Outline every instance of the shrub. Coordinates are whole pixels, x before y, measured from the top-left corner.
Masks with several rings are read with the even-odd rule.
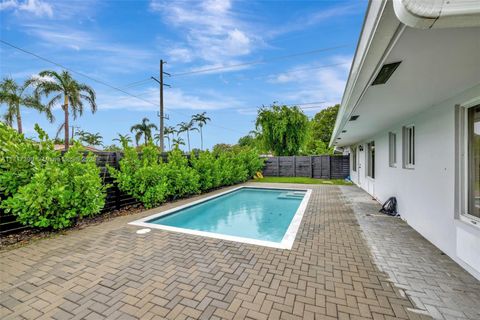
[[[40,142],[36,143],[26,138],[21,134],[11,128],[0,122],[0,193],[7,197],[16,193],[20,186],[26,185],[31,179],[35,172],[35,168],[40,167],[45,163],[46,159],[52,159],[58,157],[59,153],[55,152],[53,146],[53,142],[49,140],[45,132],[36,124],[35,129],[39,136]]]
[[[19,168],[20,176],[15,183],[6,184],[2,183],[2,190],[7,190],[9,197],[1,203],[0,207],[17,216],[17,220],[24,224],[39,227],[51,227],[55,229],[61,229],[72,225],[80,218],[96,214],[103,208],[105,201],[105,191],[107,186],[103,186],[100,176],[100,171],[95,162],[94,154],[89,154],[84,158],[81,145],[77,144],[71,147],[60,160],[57,152],[54,151],[52,142],[48,140],[48,136],[36,125],[41,142],[37,143],[20,137],[14,137],[16,146],[10,148],[2,149],[4,153],[16,156],[12,160],[3,162],[1,167]],[[12,175],[12,172],[3,172],[1,181],[3,182],[6,176]],[[30,177],[25,176],[28,172]]]
[[[118,188],[124,192],[132,196],[142,202],[146,208],[157,206],[164,202],[167,196],[167,191],[168,185],[165,173],[165,166],[160,159],[156,147],[151,144],[144,146],[141,150],[141,157],[135,148],[126,146],[124,156],[120,162],[120,166],[119,170],[112,167],[108,167],[109,172],[118,184]]]
[[[156,146],[150,145],[142,148],[143,153],[141,157],[134,148],[126,147],[124,157],[120,162],[119,170],[109,167],[110,172],[121,190],[141,201],[145,206],[149,208],[160,204],[168,198],[178,198],[226,185],[230,185],[248,180],[263,166],[263,161],[253,149],[233,147],[227,150],[213,152],[205,151],[191,154],[190,160],[177,148],[170,152],[166,164],[158,160],[159,155]]]
[[[221,184],[218,178],[217,170],[216,159],[214,155],[208,151],[203,152],[198,152],[198,158],[192,152],[191,157],[191,164],[193,169],[198,173],[199,177],[199,190],[204,191],[209,190],[217,187]]]
[[[187,195],[196,194],[200,192],[200,182],[199,184],[200,177],[197,171],[189,165],[188,159],[183,155],[182,151],[177,148],[169,152],[168,161],[166,165],[165,176],[167,180],[168,188],[168,195],[174,198],[178,198]]]

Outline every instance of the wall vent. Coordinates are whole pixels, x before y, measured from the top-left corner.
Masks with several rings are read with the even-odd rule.
[[[349,121],[354,121],[358,119],[359,117],[359,115],[353,115],[355,116],[351,116]]]
[[[397,62],[396,62],[383,65],[372,84],[372,86],[374,85],[385,84],[390,78],[394,72],[398,67],[400,65],[401,61]]]

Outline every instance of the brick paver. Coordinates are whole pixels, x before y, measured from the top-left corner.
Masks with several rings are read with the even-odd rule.
[[[403,288],[396,286],[386,273],[377,267],[351,206],[343,200],[341,188],[334,186],[310,186],[314,190],[292,250],[282,250],[158,230],[142,235],[135,234],[138,228],[126,223],[153,213],[149,212],[117,218],[101,224],[36,242],[24,247],[0,252],[0,314],[2,319],[199,319],[366,319],[413,319],[428,318],[425,314],[419,313]],[[191,200],[183,200],[173,205],[178,205]],[[161,209],[171,208],[170,204]]]
[[[372,249],[372,253],[377,266],[389,275],[389,279],[398,287],[403,289],[417,308],[437,319],[469,319],[476,320],[480,319],[480,282],[464,270],[456,263],[428,241],[401,219],[387,216],[378,213],[380,206],[376,201],[372,201],[371,197],[361,190],[353,187],[340,187],[344,196],[342,201],[350,204],[358,219],[368,244]]]

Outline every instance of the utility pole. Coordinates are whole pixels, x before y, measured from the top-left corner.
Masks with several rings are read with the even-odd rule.
[[[159,83],[160,89],[159,87],[160,109],[159,113],[160,123],[159,131],[160,141],[160,151],[163,152],[164,150],[164,118],[165,120],[164,111],[163,87],[166,86],[170,87],[170,85],[164,83],[163,79],[163,75],[165,74],[169,76],[170,76],[170,74],[166,72],[163,71],[163,66],[166,62],[161,59],[160,61],[159,80],[152,76],[151,78],[157,82]]]

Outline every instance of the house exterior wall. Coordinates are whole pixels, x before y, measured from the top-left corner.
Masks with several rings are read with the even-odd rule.
[[[456,140],[455,105],[460,104],[480,96],[480,84],[450,99],[432,107],[410,119],[402,122],[356,145],[357,151],[357,167],[355,172],[351,163],[351,180],[368,192],[381,203],[394,195],[397,199],[399,213],[404,220],[426,238],[480,280],[480,223],[476,226],[461,219],[459,214],[456,210],[456,189],[457,165],[458,157],[455,152]],[[415,125],[415,169],[407,169],[402,166],[403,148],[402,126]],[[375,180],[366,176],[367,166],[367,143],[375,141]],[[389,167],[389,131],[397,134],[396,142],[397,158],[396,167]],[[361,144],[363,151],[358,151]]]

